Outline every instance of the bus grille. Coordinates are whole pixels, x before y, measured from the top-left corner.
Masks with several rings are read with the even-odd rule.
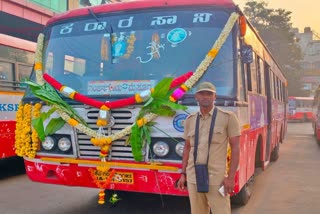
[[[132,113],[128,110],[119,110],[115,111],[111,111],[112,116],[115,120],[115,124],[109,128],[104,128],[105,135],[110,135],[120,131],[129,125],[133,123],[135,118],[133,118]],[[83,133],[77,131],[77,136],[79,147],[79,154],[80,158],[99,159],[100,147],[95,146],[90,142],[90,137]],[[110,148],[110,152],[107,158],[110,160],[133,160],[133,158],[131,146],[126,144],[126,138],[117,140],[113,142]],[[95,109],[96,110],[87,110],[87,122],[90,128],[96,131],[98,130],[96,123],[98,118],[98,114],[99,110]]]

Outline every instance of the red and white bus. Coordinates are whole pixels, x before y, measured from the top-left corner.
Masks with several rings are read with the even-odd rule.
[[[288,120],[291,121],[302,121],[300,122],[311,121],[313,118],[312,111],[312,107],[314,98],[312,97],[297,97],[291,96],[289,97],[288,98],[288,107],[289,105]]]
[[[312,126],[314,130],[314,135],[318,143],[320,144],[320,88],[319,86],[315,92],[313,100],[312,109],[313,118],[312,119]]]
[[[180,176],[181,160],[184,143],[182,138],[183,122],[189,113],[199,109],[194,98],[195,88],[199,81],[212,81],[217,89],[216,106],[235,112],[241,122],[240,163],[237,173],[234,200],[244,205],[249,199],[248,182],[253,177],[256,168],[265,169],[269,162],[277,160],[279,153],[279,143],[283,141],[286,130],[287,86],[286,80],[275,60],[256,31],[247,21],[232,0],[145,0],[110,4],[73,10],[53,17],[48,23],[44,31],[43,60],[37,67],[39,73],[30,78],[42,85],[42,76],[46,82],[62,93],[63,100],[79,114],[86,124],[67,116],[65,110],[52,113],[51,118],[67,120],[62,128],[51,134],[47,135],[37,150],[34,158],[25,157],[26,172],[30,179],[37,182],[56,184],[148,193],[187,196],[187,192],[178,190],[174,185]],[[141,108],[149,105],[150,97],[145,105],[133,103],[138,101],[137,97],[147,97],[148,93],[165,77],[171,77],[177,80],[186,79],[185,86],[191,85],[190,77],[200,78],[192,88],[178,88],[187,92],[181,97],[174,93],[179,103],[187,107],[187,111],[179,110],[171,117],[158,116],[152,125],[150,142],[141,143],[140,148],[127,143],[128,134],[136,127],[146,123],[137,118],[141,113]],[[108,124],[103,128],[105,143],[89,141],[99,137],[102,131],[97,123],[106,111],[108,115]],[[32,92],[28,91],[22,101],[26,105],[42,102]],[[215,60],[206,68],[200,69],[207,58]],[[47,112],[52,108],[43,101],[41,112]],[[132,153],[141,150],[138,162]],[[109,149],[102,149],[101,144],[107,145]],[[206,71],[195,77],[199,70]],[[153,91],[150,96],[156,96]],[[124,137],[118,137],[125,132]],[[112,181],[108,179],[113,174]],[[50,122],[46,121],[44,127]]]
[[[34,59],[34,54],[36,47],[36,43],[25,40],[2,34],[0,34],[0,159],[16,156],[14,149],[15,135],[16,113],[20,101],[24,93],[24,86],[20,83],[24,78],[28,78],[31,72]]]

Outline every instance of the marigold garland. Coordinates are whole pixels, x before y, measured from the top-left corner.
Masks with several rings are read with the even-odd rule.
[[[17,155],[22,157],[26,156],[30,158],[34,158],[36,156],[36,152],[39,146],[39,142],[40,142],[37,134],[35,130],[33,130],[31,125],[32,113],[32,105],[28,104],[22,105],[24,104],[20,104],[17,112],[16,119],[15,142],[15,151]],[[39,105],[35,105],[33,113],[34,118],[35,117],[39,117],[40,114],[41,104],[37,104]]]
[[[104,191],[111,182],[115,174],[115,169],[112,169],[106,180],[107,181],[100,181],[98,180],[94,170],[90,169],[89,171],[93,180],[97,187],[101,188],[100,189],[98,196],[98,203],[100,204],[104,204],[105,202],[105,195]],[[98,173],[100,173],[100,174],[105,172],[107,171],[102,171],[98,169],[97,168]]]
[[[32,147],[33,151],[37,151],[40,145],[40,141],[37,131],[32,126]],[[40,117],[42,105],[40,103],[36,103],[34,106],[33,111],[33,118],[35,118],[35,119]]]

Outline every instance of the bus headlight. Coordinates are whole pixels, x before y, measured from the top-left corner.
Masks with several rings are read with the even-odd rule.
[[[61,151],[65,152],[69,150],[70,149],[72,144],[71,143],[70,139],[66,137],[63,137],[59,139],[58,143],[58,147]]]
[[[160,157],[162,157],[166,156],[169,152],[169,145],[166,143],[162,141],[160,141],[156,142],[153,146],[153,150],[154,154],[155,154]]]
[[[177,143],[177,144],[175,148],[175,151],[177,154],[178,155],[181,157],[183,156],[183,153],[185,142],[181,142]]]
[[[49,151],[53,150],[55,146],[55,142],[53,138],[49,136],[48,135],[42,143],[41,141],[42,148],[47,151]]]

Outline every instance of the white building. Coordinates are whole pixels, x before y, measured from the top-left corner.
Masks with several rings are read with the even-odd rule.
[[[299,33],[297,29],[296,32],[296,36],[303,55],[303,58],[301,62],[301,67],[304,74],[303,82],[304,84],[304,89],[310,91],[310,95],[312,95],[320,83],[320,37],[317,32],[313,31],[312,31],[310,27],[305,27],[303,33]]]

